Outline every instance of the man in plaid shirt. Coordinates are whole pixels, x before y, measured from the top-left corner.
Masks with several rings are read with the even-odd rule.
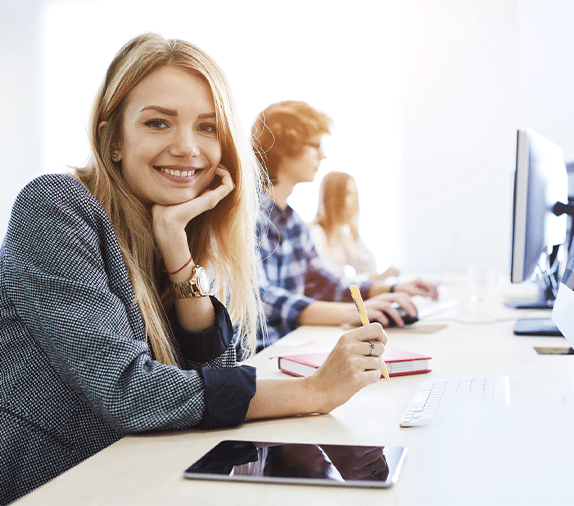
[[[307,224],[286,202],[296,184],[313,180],[321,162],[325,157],[321,144],[322,137],[330,133],[332,121],[328,116],[314,109],[304,102],[287,101],[271,105],[258,116],[252,128],[252,139],[256,154],[262,167],[267,170],[270,182],[257,225],[257,242],[261,259],[258,277],[268,325],[268,334],[259,344],[259,349],[274,342],[302,324],[361,324],[347,285],[340,279],[324,269],[313,245]],[[410,315],[415,316],[417,309],[409,296],[422,295],[438,299],[438,290],[435,284],[418,280],[390,286],[381,282],[364,281],[359,286],[370,321],[377,321],[386,326],[390,318],[401,327],[404,322],[396,308],[391,305],[395,301]]]

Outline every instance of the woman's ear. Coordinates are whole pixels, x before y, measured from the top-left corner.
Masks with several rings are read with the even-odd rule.
[[[112,158],[114,162],[118,162],[122,159],[121,150],[115,144],[112,148]],[[101,121],[98,126],[98,136],[102,137],[101,136],[103,128],[107,125],[108,121]]]
[[[102,130],[108,122],[106,121],[101,121],[98,126],[98,136],[100,136],[101,138]]]

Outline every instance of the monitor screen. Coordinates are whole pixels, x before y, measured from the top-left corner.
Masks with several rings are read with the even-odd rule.
[[[516,162],[514,185],[511,268],[511,282],[518,283],[529,281],[536,273],[536,279],[539,290],[536,298],[528,300],[505,301],[508,306],[523,309],[552,309],[556,299],[560,277],[561,258],[566,240],[568,223],[566,214],[571,214],[572,208],[568,203],[568,176],[561,147],[531,129],[517,131]],[[514,328],[514,333],[520,335],[540,335],[561,336],[562,334],[550,317],[519,319]]]
[[[566,241],[567,215],[558,216],[555,212],[556,203],[568,203],[568,178],[561,147],[531,129],[517,131],[517,149],[514,188],[511,266],[511,280],[514,284],[530,280],[536,272],[540,286],[540,294],[536,300],[519,303],[514,307],[533,308],[552,308],[556,293],[559,268],[560,248]]]

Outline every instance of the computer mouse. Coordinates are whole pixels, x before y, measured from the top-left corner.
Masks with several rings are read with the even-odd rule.
[[[397,310],[403,319],[405,325],[409,325],[413,324],[419,320],[418,315],[412,316],[407,313],[405,309],[401,307],[398,303],[394,302],[390,305]],[[391,317],[385,312],[385,313],[389,318],[389,323],[386,327],[397,327],[397,325]]]

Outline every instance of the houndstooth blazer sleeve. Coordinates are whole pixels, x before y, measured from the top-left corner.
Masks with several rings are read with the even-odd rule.
[[[4,499],[12,499],[56,475],[130,432],[235,425],[242,422],[255,389],[255,370],[249,367],[237,367],[234,348],[228,336],[229,345],[222,354],[190,371],[156,362],[146,341],[144,326],[113,229],[103,209],[92,195],[75,179],[66,175],[45,175],[31,182],[16,199],[0,259],[0,461]],[[12,488],[3,489],[5,479],[10,481]]]

